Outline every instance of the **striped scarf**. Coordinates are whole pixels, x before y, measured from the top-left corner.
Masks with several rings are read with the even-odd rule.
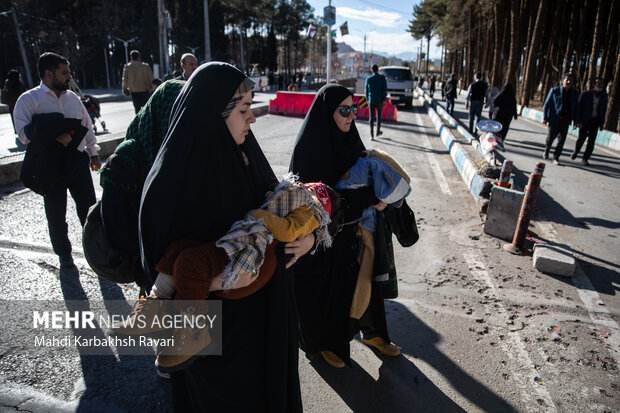
[[[246,218],[235,222],[227,233],[216,242],[216,246],[223,248],[229,257],[229,262],[224,271],[225,275],[223,285],[226,290],[234,287],[241,273],[252,272],[256,276],[260,267],[263,263],[266,246],[273,241],[273,236],[269,231],[263,219],[254,219],[251,212]],[[288,173],[269,196],[261,208],[277,216],[284,217],[291,211],[300,206],[304,206],[311,210],[319,223],[318,227],[315,231],[316,245],[329,248],[333,240],[326,228],[331,221],[329,216],[316,197],[304,184],[297,182],[297,177]]]

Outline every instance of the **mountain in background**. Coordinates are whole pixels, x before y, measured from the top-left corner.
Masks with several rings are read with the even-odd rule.
[[[417,57],[417,53],[411,52],[406,52],[395,55],[391,55],[391,54],[379,51],[373,51],[373,55],[378,56],[382,56],[387,58],[391,57],[395,57],[400,60],[414,61]],[[356,51],[354,48],[343,42],[339,42],[337,45],[338,49],[338,53],[350,53],[354,52],[360,54],[364,53],[361,51]],[[367,55],[370,56],[370,50],[367,50]]]
[[[399,58],[403,60],[411,61],[415,61],[417,58],[417,53],[411,52],[406,52],[395,55],[395,57]]]

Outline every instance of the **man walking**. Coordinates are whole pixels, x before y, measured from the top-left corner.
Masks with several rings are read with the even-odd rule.
[[[457,95],[457,85],[456,74],[452,73],[444,86],[444,92],[446,100],[446,109],[448,113],[452,116],[454,111],[455,99]]]
[[[377,130],[376,137],[382,135],[381,128],[381,124],[382,110],[387,97],[387,82],[386,77],[378,73],[378,67],[375,63],[372,67],[373,74],[366,79],[365,86],[365,94],[369,104],[370,114],[370,130],[371,140],[374,140],[374,133],[375,111],[377,112]]]
[[[188,80],[191,75],[196,69],[198,65],[196,57],[190,53],[186,53],[182,55],[180,62],[182,70],[182,74],[174,79],[181,80]]]
[[[588,161],[593,151],[598,130],[603,128],[607,108],[608,96],[604,89],[604,82],[602,78],[598,77],[590,81],[592,89],[582,93],[578,100],[575,121],[579,130],[579,136],[572,154],[571,159],[575,160],[585,140],[587,139],[586,148],[582,158],[581,164],[588,166]]]
[[[145,105],[149,97],[149,92],[152,88],[153,74],[149,65],[141,61],[140,54],[137,50],[130,51],[131,61],[124,65],[122,77],[122,85],[123,93],[127,96],[131,95],[135,111],[137,114],[143,105]]]
[[[101,167],[96,140],[89,115],[78,96],[69,90],[69,83],[72,78],[67,59],[57,54],[48,52],[41,55],[38,62],[38,70],[41,82],[38,86],[24,93],[17,101],[14,114],[18,137],[28,148],[21,173],[37,182],[36,191],[44,195],[44,205],[52,247],[59,258],[61,268],[74,267],[66,220],[67,190],[69,190],[75,202],[79,219],[83,226],[89,209],[96,200],[90,169],[97,170]],[[83,138],[73,140],[73,136],[80,136],[79,128],[66,129],[65,123],[72,119],[78,119],[82,128]],[[25,174],[24,169],[29,161],[36,163],[33,167],[36,172],[45,170],[45,174]]]
[[[487,83],[482,80],[482,73],[478,71],[475,75],[475,82],[471,83],[468,89],[466,100],[466,109],[469,109],[469,131],[474,135],[477,131],[476,126],[479,121],[480,123],[483,105],[488,103],[489,96]]]
[[[548,159],[550,150],[554,140],[558,137],[558,141],[553,156],[553,164],[560,165],[559,161],[566,138],[568,128],[575,116],[578,101],[579,93],[572,88],[575,78],[573,73],[569,72],[564,74],[562,85],[551,89],[547,96],[543,106],[543,124],[548,125],[548,132],[543,159]]]

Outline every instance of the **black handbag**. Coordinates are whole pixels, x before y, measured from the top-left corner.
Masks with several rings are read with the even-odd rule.
[[[400,209],[390,205],[385,210],[387,218],[393,233],[402,247],[409,247],[415,244],[419,238],[419,234],[414,213],[408,205],[404,199]]]

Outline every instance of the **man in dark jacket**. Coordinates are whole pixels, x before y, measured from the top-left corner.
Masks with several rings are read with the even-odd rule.
[[[446,110],[452,117],[454,109],[455,99],[457,95],[457,84],[456,75],[453,73],[450,78],[446,83],[444,88],[447,105],[446,103]]]
[[[387,81],[385,76],[378,73],[378,67],[375,63],[372,67],[373,74],[366,79],[365,86],[365,94],[369,104],[370,116],[370,131],[371,139],[374,140],[374,132],[375,112],[376,110],[377,124],[377,137],[381,135],[381,122],[382,110],[387,97]]]
[[[475,82],[471,83],[468,89],[466,100],[466,107],[469,111],[469,131],[473,134],[477,132],[476,125],[481,119],[483,105],[488,106],[489,92],[487,83],[482,80],[482,73],[478,71],[475,75]]]
[[[587,137],[587,145],[581,161],[581,165],[589,165],[588,161],[593,151],[598,130],[602,128],[604,123],[608,100],[608,96],[604,89],[604,82],[602,78],[598,77],[590,81],[592,89],[582,93],[578,100],[575,122],[579,128],[579,136],[572,154],[571,159],[575,160],[584,142]]]
[[[555,87],[550,90],[543,106],[543,124],[548,125],[548,134],[546,140],[546,145],[543,158],[548,159],[550,150],[554,140],[559,136],[553,156],[553,163],[559,165],[559,158],[562,152],[569,126],[575,117],[579,93],[572,88],[575,78],[573,73],[569,72],[564,74],[562,86]]]

